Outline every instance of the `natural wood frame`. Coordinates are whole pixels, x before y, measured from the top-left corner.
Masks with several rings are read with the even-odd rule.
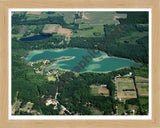
[[[0,128],[24,128],[31,127],[29,128],[42,127],[48,128],[52,127],[71,128],[69,127],[84,128],[89,128],[100,127],[104,128],[107,127],[111,127],[115,128],[117,127],[121,128],[126,127],[139,128],[137,127],[152,128],[150,127],[156,128],[160,127],[160,117],[159,119],[160,111],[160,88],[159,86],[160,82],[160,78],[159,80],[160,75],[158,71],[160,70],[158,63],[160,62],[158,59],[160,52],[158,43],[160,40],[159,33],[160,35],[159,27],[160,19],[158,16],[160,12],[160,0],[136,0],[132,1],[126,0],[117,0],[113,1],[109,0],[103,1],[105,0],[92,0],[88,1],[84,0],[35,0],[0,0],[0,88],[0,124]],[[152,120],[9,120],[8,117],[8,75],[9,77],[8,70],[9,65],[8,56],[8,43],[9,39],[8,28],[8,8],[151,8],[152,10],[152,95]]]

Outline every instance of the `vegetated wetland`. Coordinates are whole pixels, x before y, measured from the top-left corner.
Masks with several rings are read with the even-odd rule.
[[[13,12],[12,17],[12,98],[12,115],[116,115],[148,115],[149,111],[149,73],[148,66],[149,68],[148,33],[148,12],[125,12],[89,12],[91,11],[61,12],[44,11],[38,12],[23,12]]]

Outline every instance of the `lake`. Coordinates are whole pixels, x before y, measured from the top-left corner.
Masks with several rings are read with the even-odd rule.
[[[98,52],[97,50],[91,50],[76,48],[69,48],[65,49],[61,49],[45,50],[38,50],[30,51],[27,57],[25,58],[26,62],[33,62],[38,60],[47,59],[60,59],[57,61],[52,65],[46,68],[49,70],[52,69],[60,69],[67,70],[75,72],[107,72],[116,70],[121,68],[135,66],[141,66],[141,64],[135,62],[128,59],[121,58],[115,57],[110,57],[105,53],[101,51]]]
[[[42,40],[50,37],[52,35],[35,35],[30,37],[24,38],[19,39],[22,41],[33,41]]]

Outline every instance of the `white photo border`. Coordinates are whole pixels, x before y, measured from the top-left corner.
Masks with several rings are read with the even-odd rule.
[[[34,8],[36,9],[24,8],[19,8],[13,9],[15,8],[10,8],[8,11],[8,16],[9,22],[8,20],[9,26],[9,32],[8,34],[9,38],[8,51],[9,69],[8,71],[9,75],[8,79],[9,83],[8,96],[8,119],[11,120],[151,120],[152,118],[152,41],[151,43],[152,37],[151,33],[152,29],[152,23],[151,19],[152,15],[152,9],[150,8],[121,8],[123,9],[117,8],[112,8],[108,9],[104,8],[94,8],[90,9],[82,8],[71,9],[59,8],[46,8],[42,9]],[[54,115],[24,115],[26,116],[18,115],[12,115],[11,112],[12,108],[11,107],[11,80],[12,70],[11,65],[12,59],[11,39],[11,16],[11,12],[13,11],[148,11],[149,15],[149,114],[147,115],[133,115],[135,116],[129,115],[112,115],[94,116],[96,115],[90,116],[80,116],[74,115],[68,116],[70,115],[65,116],[61,115],[56,116]]]

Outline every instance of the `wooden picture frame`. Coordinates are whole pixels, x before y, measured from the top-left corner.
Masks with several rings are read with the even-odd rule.
[[[159,53],[158,46],[158,42],[160,41],[159,34],[160,34],[159,30],[159,26],[160,18],[156,16],[159,15],[160,9],[158,0],[146,0],[138,1],[116,0],[115,2],[107,0],[105,1],[96,1],[92,0],[87,2],[83,0],[74,1],[56,0],[52,1],[48,0],[42,1],[34,0],[36,1],[15,0],[11,1],[11,0],[6,1],[0,0],[0,57],[0,102],[1,100],[0,107],[0,128],[9,128],[13,127],[20,128],[24,128],[28,127],[32,128],[39,127],[37,128],[44,127],[48,128],[53,127],[58,127],[56,128],[62,127],[66,128],[74,127],[78,128],[85,127],[89,128],[94,127],[121,127],[119,128],[128,127],[142,127],[149,128],[151,127],[156,128],[160,127],[160,117],[159,119],[160,111],[160,91],[159,84],[160,84],[158,63],[159,63],[158,57]],[[152,115],[152,119],[144,120],[106,120],[83,120],[85,119],[79,120],[9,120],[8,102],[9,96],[9,83],[8,79],[9,75],[9,44],[8,46],[9,38],[9,12],[8,14],[10,8],[136,8],[148,8],[152,9],[152,34],[151,38],[152,46],[152,76],[151,80],[152,88]]]

